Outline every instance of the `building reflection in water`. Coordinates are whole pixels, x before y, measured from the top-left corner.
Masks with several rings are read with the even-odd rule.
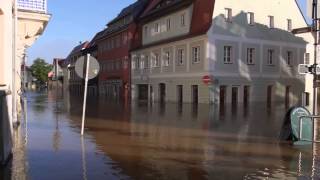
[[[81,98],[69,97],[69,103],[65,97],[58,101],[58,108],[54,108],[56,102],[52,100],[51,105],[41,113],[34,108],[30,108],[32,125],[30,132],[36,131],[38,127],[34,125],[41,121],[32,118],[34,114],[47,117],[41,123],[49,122],[45,127],[53,126],[52,133],[46,140],[45,134],[41,142],[32,143],[28,147],[31,154],[39,148],[39,143],[43,149],[49,149],[47,156],[51,156],[50,149],[59,155],[54,158],[28,158],[29,169],[28,173],[34,174],[35,171],[42,172],[42,167],[52,167],[45,163],[59,164],[61,169],[68,169],[68,172],[61,172],[58,177],[68,177],[71,173],[80,179],[125,179],[129,178],[136,179],[240,179],[244,178],[251,179],[262,179],[269,178],[288,179],[297,177],[319,179],[319,148],[316,144],[313,152],[311,147],[295,147],[285,142],[279,142],[278,137],[281,127],[285,107],[275,106],[272,111],[268,111],[265,104],[253,104],[244,108],[238,106],[236,112],[232,106],[227,103],[223,109],[212,105],[175,104],[171,103],[163,104],[154,103],[154,104],[132,102],[131,106],[120,103],[115,103],[103,98],[89,98],[86,125],[86,135],[84,139],[80,139],[80,134],[82,102]],[[31,101],[31,107],[33,102],[45,107],[40,101]],[[35,135],[29,138],[29,142],[34,141]],[[46,148],[46,141],[52,141]],[[49,102],[42,97],[43,103]],[[60,134],[58,138],[54,138],[56,134]],[[37,177],[43,177],[40,172]],[[51,144],[58,144],[57,148]],[[71,159],[74,164],[70,166]],[[52,110],[52,116],[48,112]],[[40,97],[29,97],[36,99]]]

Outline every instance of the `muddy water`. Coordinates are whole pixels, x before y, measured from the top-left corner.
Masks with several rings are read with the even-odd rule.
[[[43,92],[41,93],[29,93],[27,97],[27,123],[22,125],[22,132],[25,142],[25,147],[20,149],[26,155],[21,159],[26,159],[25,170],[14,168],[12,174],[17,176],[23,174],[28,179],[152,179],[248,179],[275,179],[320,178],[319,159],[320,147],[315,146],[315,151],[309,147],[295,147],[285,142],[279,142],[278,139],[285,108],[276,105],[271,109],[266,109],[265,104],[252,104],[249,108],[233,107],[226,107],[223,111],[208,105],[196,105],[186,104],[180,105],[168,103],[164,105],[156,104],[151,105],[133,103],[129,105],[124,105],[120,103],[113,103],[109,100],[101,98],[90,98],[88,102],[87,120],[84,139],[80,135],[80,125],[82,102],[80,98],[70,96],[66,94],[51,92]],[[13,163],[15,167],[24,162],[20,160]]]

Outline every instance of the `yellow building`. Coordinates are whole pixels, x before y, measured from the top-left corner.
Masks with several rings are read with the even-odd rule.
[[[0,145],[0,161],[4,162],[11,153],[11,140],[13,124],[17,122],[17,117],[20,107],[19,103],[21,98],[19,96],[21,87],[21,66],[24,60],[26,49],[31,46],[38,37],[43,33],[51,16],[47,14],[47,7],[46,0],[36,0],[32,1],[22,0],[6,0],[4,1],[0,1],[0,117],[1,121],[0,132],[3,139]]]

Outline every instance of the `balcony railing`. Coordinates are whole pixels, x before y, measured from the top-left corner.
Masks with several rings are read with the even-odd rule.
[[[47,0],[17,0],[18,2],[18,9],[20,10],[33,11],[37,12],[46,13],[47,11]]]

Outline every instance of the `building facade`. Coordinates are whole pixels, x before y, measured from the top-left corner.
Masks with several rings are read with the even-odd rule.
[[[142,35],[141,46],[132,51],[132,99],[194,103],[212,103],[224,105],[230,103],[236,105],[242,103],[246,105],[250,102],[265,102],[269,105],[279,102],[289,105],[300,103],[301,96],[305,89],[304,77],[299,75],[297,70],[298,64],[303,63],[307,52],[309,36],[304,38],[295,36],[291,33],[291,29],[308,26],[296,2],[289,0],[253,1],[244,0],[240,2],[233,0],[215,0],[158,1],[154,0],[141,17]],[[210,84],[203,83],[204,78],[209,78]]]
[[[100,64],[101,68],[99,76],[99,95],[105,97],[111,97],[117,99],[129,100],[130,94],[130,72],[129,51],[132,45],[133,39],[137,31],[136,20],[147,4],[149,0],[140,0],[123,9],[117,17],[107,24],[107,28],[96,35],[97,53],[97,58]]]
[[[21,65],[24,64],[26,53],[26,49],[31,46],[36,39],[41,36],[45,29],[50,17],[47,13],[46,4],[46,0],[36,0],[32,1],[20,0],[14,1],[12,0],[0,1],[0,84],[1,98],[0,115],[2,119],[1,132],[2,141],[0,153],[0,159],[1,163],[5,163],[11,152],[11,148],[10,144],[12,132],[13,124],[16,124],[18,120],[18,114],[21,109],[19,92],[20,94],[22,87],[21,76]]]

